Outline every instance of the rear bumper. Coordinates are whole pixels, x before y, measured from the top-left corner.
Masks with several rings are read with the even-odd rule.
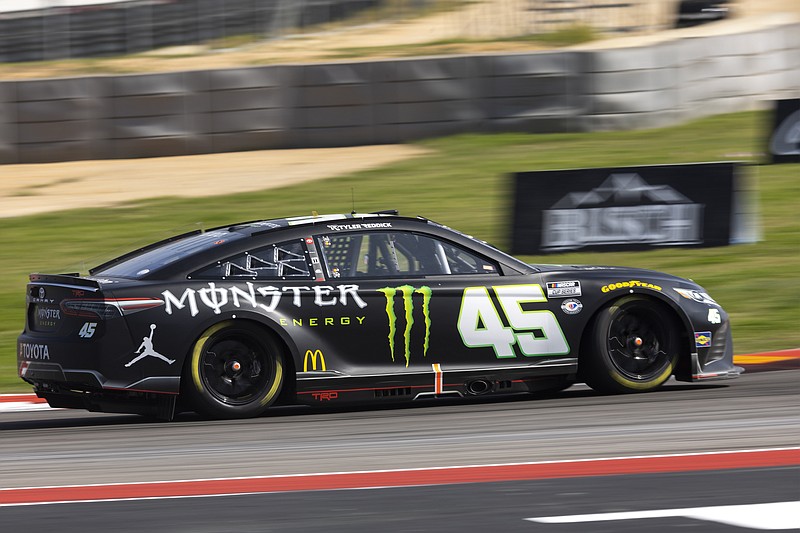
[[[21,361],[19,369],[19,374],[21,378],[32,385],[37,396],[46,400],[51,407],[58,408],[83,409],[96,412],[140,414],[170,421],[174,416],[180,383],[180,377],[155,377],[145,378],[132,383],[117,383],[106,379],[98,371],[65,369],[59,363],[36,361]]]
[[[114,379],[108,379],[98,371],[93,370],[64,368],[61,364],[53,362],[27,361],[21,361],[19,369],[19,374],[22,379],[37,388],[58,388],[94,392],[105,390],[138,393],[177,394],[180,390],[180,376],[153,376],[137,379],[133,381]]]
[[[178,395],[148,392],[138,392],[123,390],[88,390],[70,388],[69,384],[43,382],[35,385],[34,391],[38,397],[45,399],[52,408],[84,409],[93,412],[137,414],[167,420],[172,420],[175,414]]]

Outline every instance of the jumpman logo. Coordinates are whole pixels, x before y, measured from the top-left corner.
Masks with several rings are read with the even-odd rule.
[[[141,354],[123,366],[129,367],[140,360],[148,356],[152,356],[160,359],[172,365],[176,360],[171,360],[154,350],[152,338],[156,328],[156,324],[151,324],[150,327],[151,332],[149,337],[143,337],[143,341],[135,353]]]

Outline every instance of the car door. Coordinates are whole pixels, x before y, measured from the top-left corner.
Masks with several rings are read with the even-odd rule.
[[[478,253],[437,236],[416,231],[361,231],[319,233],[313,237],[330,285],[350,285],[363,303],[362,322],[327,339],[341,369],[352,375],[365,373],[378,374],[429,373],[433,364],[452,370],[500,367],[526,362],[531,357],[546,355],[561,355],[569,350],[556,318],[549,309],[540,285],[530,276],[502,276],[498,263]]]

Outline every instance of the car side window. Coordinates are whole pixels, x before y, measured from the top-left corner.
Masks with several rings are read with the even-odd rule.
[[[442,275],[481,274],[498,274],[498,268],[496,264],[453,244],[426,235],[410,232],[361,232],[320,236],[316,239],[318,247],[321,251],[327,270],[328,277],[337,278],[372,277],[418,277]]]
[[[496,264],[486,260],[463,249],[453,245],[442,243],[442,251],[447,262],[447,273],[452,274],[499,274],[499,270]]]
[[[310,279],[314,279],[313,270],[309,263],[303,239],[298,239],[270,245],[246,252],[224,259],[206,267],[192,274],[191,278],[204,279],[234,279],[257,280]]]

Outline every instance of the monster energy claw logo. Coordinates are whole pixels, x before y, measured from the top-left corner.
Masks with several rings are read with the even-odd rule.
[[[419,294],[422,298],[422,314],[424,319],[425,331],[423,346],[423,358],[428,352],[431,323],[430,316],[430,303],[432,292],[430,288],[426,286],[418,288],[408,285],[397,287],[386,287],[377,290],[386,296],[386,311],[389,327],[388,338],[391,356],[393,361],[395,360],[395,339],[397,332],[397,316],[395,312],[395,296],[398,291],[402,294],[402,298],[405,323],[405,327],[403,333],[404,353],[407,368],[409,366],[411,355],[411,334],[414,323],[414,307],[413,294]]]

